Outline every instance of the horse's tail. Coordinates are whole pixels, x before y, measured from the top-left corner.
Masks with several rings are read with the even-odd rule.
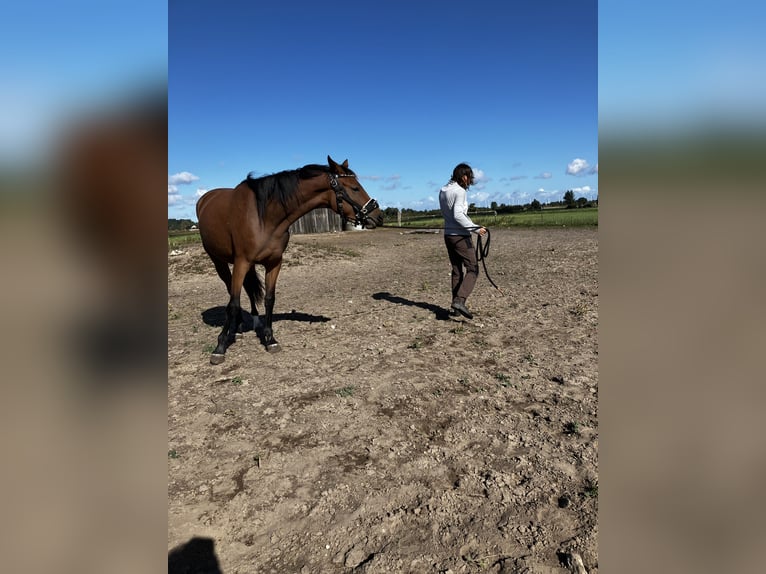
[[[256,270],[254,266],[245,278],[245,288],[248,293],[256,304],[260,304],[263,302],[265,289],[263,282]]]

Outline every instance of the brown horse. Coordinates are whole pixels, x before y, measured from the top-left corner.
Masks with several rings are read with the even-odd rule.
[[[282,257],[289,240],[289,226],[303,215],[316,208],[327,207],[334,209],[344,219],[353,219],[356,224],[371,229],[383,223],[383,217],[377,202],[369,197],[354,173],[348,167],[348,159],[339,165],[328,156],[328,165],[307,165],[299,169],[256,178],[251,175],[235,188],[221,188],[208,191],[197,201],[197,215],[203,246],[215,265],[216,271],[225,284],[230,296],[224,325],[210,360],[215,365],[224,361],[226,349],[241,331],[243,320],[240,302],[242,286],[249,295],[253,317],[258,315],[256,305],[263,300],[265,308],[262,334],[265,347],[270,352],[281,350],[272,332],[272,316],[275,299],[275,289],[282,262]],[[265,269],[265,297],[262,283],[255,269],[254,264],[262,264]]]

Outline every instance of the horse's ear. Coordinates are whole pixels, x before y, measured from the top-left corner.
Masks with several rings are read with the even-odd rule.
[[[343,163],[342,165],[344,169],[348,169],[348,159],[346,159]]]
[[[337,165],[338,165],[328,154],[327,158],[329,167],[335,169],[337,169]]]

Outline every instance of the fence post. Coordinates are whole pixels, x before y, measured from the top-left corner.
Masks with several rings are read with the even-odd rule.
[[[398,222],[397,224],[400,228],[401,226],[401,209],[397,209],[397,220]]]

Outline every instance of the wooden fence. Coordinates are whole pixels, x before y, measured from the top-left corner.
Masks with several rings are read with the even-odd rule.
[[[290,227],[290,234],[306,234],[331,232],[343,230],[341,218],[337,213],[327,207],[313,210],[296,221]]]

